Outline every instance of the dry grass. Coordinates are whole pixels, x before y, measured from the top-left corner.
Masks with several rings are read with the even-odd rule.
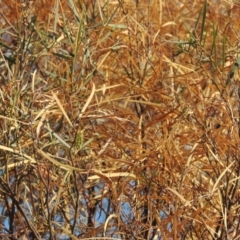
[[[0,186],[1,236],[8,239],[66,239],[240,239],[239,205],[239,151],[240,121],[238,58],[239,21],[240,5],[235,1],[193,1],[135,0],[115,1],[106,0],[88,1],[69,0],[65,1],[17,1],[3,1],[4,8],[0,11],[1,36],[0,109]]]

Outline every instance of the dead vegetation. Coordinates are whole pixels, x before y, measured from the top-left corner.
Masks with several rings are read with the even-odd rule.
[[[239,136],[240,94],[238,68],[240,62],[238,55],[240,6],[238,1],[176,1],[153,0],[137,1],[132,0],[62,1],[3,1],[1,13],[0,114],[0,202],[1,220],[0,235],[6,239],[204,239],[240,239],[239,216]]]

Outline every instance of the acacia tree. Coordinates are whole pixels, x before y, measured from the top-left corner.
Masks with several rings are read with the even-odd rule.
[[[225,1],[130,1],[57,1],[4,1],[1,13],[1,31],[0,116],[1,136],[0,145],[1,169],[0,184],[1,222],[0,233],[3,238],[16,239],[216,239],[238,239],[239,233],[239,126],[238,39],[239,26],[237,17],[240,9],[239,4]]]

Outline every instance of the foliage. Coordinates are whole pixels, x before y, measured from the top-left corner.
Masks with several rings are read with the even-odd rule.
[[[3,1],[1,5],[0,74],[0,165],[0,203],[1,219],[0,235],[6,239],[205,239],[238,239],[240,235],[239,191],[240,157],[239,149],[240,123],[238,56],[239,23],[240,5],[235,1],[209,1],[119,0],[113,1],[107,0],[27,1]]]

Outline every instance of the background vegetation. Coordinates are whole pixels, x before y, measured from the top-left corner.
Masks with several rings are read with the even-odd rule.
[[[240,194],[239,189],[240,155],[239,151],[240,121],[238,56],[240,1],[226,0],[207,1],[197,0],[124,0],[76,0],[52,1],[38,0],[32,1],[2,0],[0,14],[1,35],[0,90],[0,237],[7,239],[240,239]]]

